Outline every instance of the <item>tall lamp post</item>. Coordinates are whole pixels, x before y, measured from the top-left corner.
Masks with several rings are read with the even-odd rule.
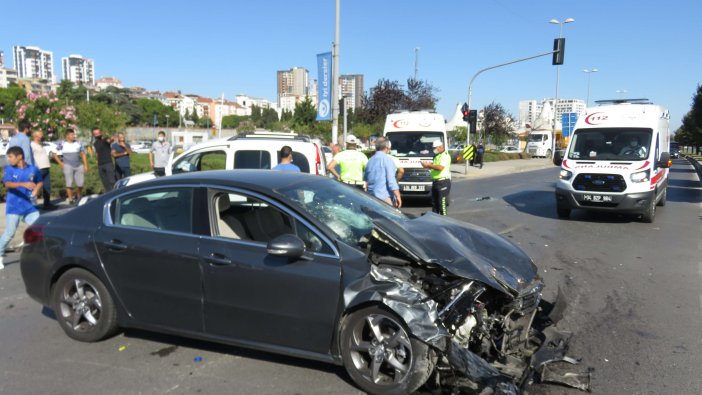
[[[553,126],[552,129],[552,151],[551,149],[552,156],[555,155],[555,143],[556,127],[558,111],[559,91],[560,69],[560,65],[555,66],[557,70],[556,89],[553,112],[554,112]],[[548,22],[551,24],[555,24],[559,25],[559,38],[563,38],[563,25],[569,23],[575,22],[574,18],[567,18],[562,22],[556,19],[552,19]]]
[[[593,68],[589,69],[584,69],[583,72],[587,74],[588,78],[587,83],[587,92],[586,107],[589,107],[590,87],[591,76],[593,72],[594,73],[598,72],[598,68]]]

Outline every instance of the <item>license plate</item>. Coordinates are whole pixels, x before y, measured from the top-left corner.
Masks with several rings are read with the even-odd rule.
[[[606,195],[589,195],[587,194],[582,196],[583,200],[588,202],[603,203],[608,203],[613,201],[613,200],[612,196]]]
[[[403,185],[402,188],[403,191],[414,192],[423,192],[425,191],[425,187],[421,185]]]

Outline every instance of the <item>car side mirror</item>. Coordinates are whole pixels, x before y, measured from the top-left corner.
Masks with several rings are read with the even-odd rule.
[[[659,166],[663,168],[667,168],[671,167],[672,163],[670,156],[670,153],[666,152],[662,152],[660,155]]]
[[[553,163],[556,166],[561,166],[563,159],[562,152],[561,150],[557,150],[554,152]]]
[[[305,252],[305,246],[303,241],[295,235],[291,234],[283,234],[271,240],[267,246],[267,253],[271,255],[285,257],[292,259],[297,259],[302,258]]]

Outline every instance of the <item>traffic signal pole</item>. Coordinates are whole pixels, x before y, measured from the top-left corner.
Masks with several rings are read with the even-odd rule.
[[[476,78],[481,74],[486,71],[502,67],[521,62],[545,56],[551,55],[563,49],[553,49],[555,50],[531,56],[515,60],[492,66],[484,68],[475,73],[470,80],[468,88],[468,108],[471,109],[472,103],[472,98],[473,84]],[[467,125],[466,147],[470,146],[470,125],[468,122]],[[465,174],[467,174],[469,164],[467,160],[465,163]]]

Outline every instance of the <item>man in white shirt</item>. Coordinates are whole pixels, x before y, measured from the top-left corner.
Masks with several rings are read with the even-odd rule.
[[[50,166],[50,161],[49,156],[42,144],[43,134],[43,130],[37,129],[32,134],[32,140],[30,144],[35,165],[40,171],[43,182],[43,188],[42,192],[43,196],[43,210],[52,210],[56,208],[51,202]]]
[[[58,162],[64,173],[68,204],[76,204],[81,198],[81,189],[84,184],[84,179],[85,175],[88,171],[88,167],[86,153],[84,148],[80,142],[76,141],[75,131],[69,128],[66,132],[66,140],[62,145],[62,160],[55,152],[53,156],[56,162]],[[75,184],[76,190],[75,198],[72,189]]]

